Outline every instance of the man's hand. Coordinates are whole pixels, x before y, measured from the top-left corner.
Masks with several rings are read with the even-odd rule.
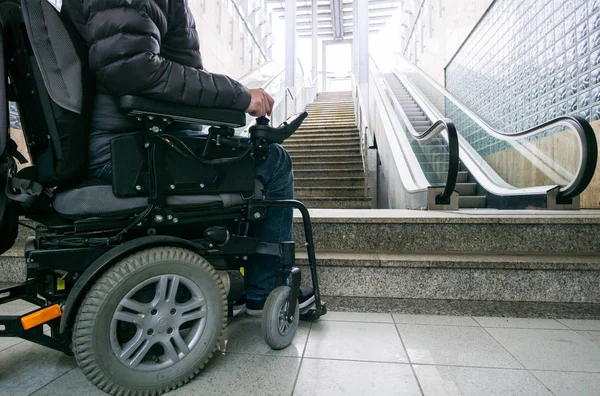
[[[246,112],[252,116],[257,117],[268,115],[270,116],[273,108],[274,103],[274,99],[262,89],[250,89],[251,97],[251,101],[249,106]]]

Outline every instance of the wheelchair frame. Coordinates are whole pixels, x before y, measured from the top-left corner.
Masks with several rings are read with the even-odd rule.
[[[131,254],[154,247],[181,247],[199,254],[212,264],[226,258],[234,260],[220,270],[233,270],[244,265],[248,256],[259,255],[280,257],[282,265],[276,272],[276,286],[284,285],[291,276],[291,292],[285,315],[290,324],[296,308],[301,277],[301,270],[295,266],[295,243],[290,241],[277,244],[263,242],[242,233],[225,233],[222,224],[231,225],[238,224],[238,230],[246,228],[250,223],[264,220],[267,208],[295,208],[302,214],[305,240],[315,297],[315,307],[302,317],[307,320],[316,320],[328,311],[320,296],[310,213],[301,202],[294,200],[275,201],[250,199],[244,205],[227,208],[208,208],[190,212],[164,207],[165,199],[159,191],[163,186],[159,183],[152,192],[148,208],[140,215],[126,218],[92,219],[68,221],[57,214],[37,213],[24,213],[41,224],[46,229],[36,228],[36,239],[28,242],[25,248],[25,258],[27,265],[27,281],[23,284],[0,288],[0,305],[19,299],[35,304],[41,308],[25,315],[0,316],[0,337],[18,337],[71,355],[71,329],[80,304],[90,287],[114,264]],[[228,135],[232,126],[240,126],[238,122],[229,123],[228,119],[240,119],[239,112],[225,110],[199,109],[183,106],[170,106],[166,112],[165,105],[154,101],[142,100],[127,104],[127,97],[122,100],[123,108],[144,123],[149,145],[162,144],[152,137],[152,132],[158,136],[165,124],[173,121],[200,122],[216,127]],[[20,102],[21,107],[29,107],[28,115],[38,112],[47,116],[41,104],[43,100],[42,88],[29,62],[27,50],[18,50],[7,56],[12,90],[7,90],[8,99]],[[42,119],[28,119],[29,127],[25,131],[29,148],[33,145],[33,159],[38,148],[53,144]],[[178,236],[156,235],[162,228],[217,223],[204,230],[204,238],[189,240]],[[89,243],[90,239],[110,233],[122,234],[123,230],[130,231],[126,236],[145,235],[96,246]],[[257,137],[255,147],[258,150],[267,146],[271,128],[264,123],[256,128]],[[21,22],[19,15],[13,15],[19,10],[8,8],[8,15],[3,15],[2,25],[16,24],[15,30]],[[88,246],[72,247],[60,247],[60,239],[77,238],[88,241]],[[40,249],[42,240],[49,239],[59,241],[59,247]],[[24,318],[42,317],[34,327],[25,326]],[[60,307],[57,314],[49,315],[49,308]],[[42,324],[50,326],[50,334],[45,333]],[[4,0],[3,4],[19,4],[14,0]],[[232,315],[232,301],[229,301],[229,314]],[[16,40],[27,40],[24,35]],[[25,91],[15,89],[21,86]]]

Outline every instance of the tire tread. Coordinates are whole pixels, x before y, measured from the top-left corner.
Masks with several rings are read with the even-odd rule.
[[[194,252],[185,249],[172,247],[162,247],[149,249],[135,253],[119,262],[107,271],[92,287],[80,306],[74,325],[72,344],[77,363],[90,382],[103,391],[112,395],[135,396],[154,396],[163,394],[182,386],[194,378],[210,360],[218,348],[223,336],[227,322],[227,297],[225,288],[219,275],[209,262]],[[162,260],[177,260],[197,265],[208,273],[215,284],[219,286],[223,314],[219,331],[211,351],[203,361],[198,362],[190,374],[159,389],[146,389],[132,390],[115,383],[104,375],[94,359],[92,348],[93,342],[92,336],[94,319],[104,299],[119,282],[130,273],[151,263]]]

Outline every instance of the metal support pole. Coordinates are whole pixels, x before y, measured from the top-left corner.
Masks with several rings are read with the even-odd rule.
[[[297,14],[296,5],[296,0],[285,0],[285,27],[286,31],[285,44],[285,79],[286,87],[289,88],[293,95],[295,93],[295,79],[296,71],[295,73],[296,61],[296,18]]]
[[[318,73],[318,60],[317,56],[318,52],[318,28],[317,30],[318,21],[317,23],[318,17],[318,0],[312,0],[312,61],[312,78],[315,79]]]
[[[358,17],[358,0],[353,0],[353,26],[354,28],[352,42],[352,71],[356,79],[358,80],[358,70],[359,66],[358,59],[359,59],[358,52],[358,45],[359,43],[358,38],[359,34]]]
[[[322,44],[322,92],[327,92],[327,42],[323,41]]]
[[[358,7],[357,13],[358,19],[356,25],[358,28],[358,47],[359,45],[358,52],[359,57],[358,62],[359,66],[358,75],[358,82],[361,89],[362,98],[364,109],[363,109],[368,120],[369,108],[369,7],[369,2],[365,1],[359,1],[355,0],[355,3]]]

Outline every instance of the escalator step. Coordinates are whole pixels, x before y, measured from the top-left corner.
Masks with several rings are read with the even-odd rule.
[[[487,200],[485,196],[459,196],[459,208],[486,208],[486,206]]]
[[[477,188],[477,184],[475,183],[457,183],[455,189],[460,195],[461,196],[475,196]]]

